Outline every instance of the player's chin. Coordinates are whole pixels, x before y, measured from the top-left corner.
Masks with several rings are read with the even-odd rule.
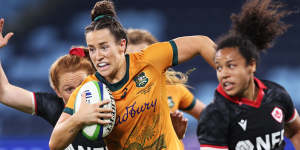
[[[110,70],[97,70],[100,74],[101,76],[105,78],[110,76],[111,72]]]
[[[230,89],[232,90],[225,90],[225,93],[230,96],[233,97],[237,95],[239,93],[234,89]]]

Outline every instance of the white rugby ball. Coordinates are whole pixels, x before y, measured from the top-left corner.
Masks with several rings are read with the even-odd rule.
[[[103,106],[105,108],[110,108],[113,110],[111,119],[102,119],[105,120],[109,120],[112,122],[109,124],[104,125],[96,124],[91,125],[83,127],[82,133],[87,139],[92,140],[99,140],[108,135],[112,130],[114,126],[116,117],[116,109],[115,102],[112,96],[110,91],[106,86],[106,85],[100,82],[94,81],[90,81],[86,83],[80,88],[75,101],[74,105],[74,109],[75,113],[79,110],[81,101],[82,99],[81,97],[82,93],[86,93],[86,103],[91,104],[92,104],[103,101],[104,100],[110,100],[110,103]]]

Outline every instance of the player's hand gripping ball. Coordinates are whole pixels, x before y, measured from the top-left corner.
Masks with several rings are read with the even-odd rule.
[[[100,82],[95,81],[91,81],[86,83],[79,89],[79,90],[78,94],[77,94],[74,106],[75,110],[75,113],[79,110],[81,102],[81,97],[82,93],[85,93],[86,97],[86,103],[91,104],[92,104],[103,101],[104,100],[110,100],[110,103],[104,105],[103,107],[112,109],[113,111],[111,112],[112,116],[110,119],[102,119],[105,120],[109,120],[111,123],[104,125],[96,124],[85,126],[82,131],[82,133],[87,139],[91,140],[95,140],[100,139],[109,135],[113,128],[115,123],[116,115],[116,109],[115,102],[112,96],[110,91],[106,86],[106,85]]]

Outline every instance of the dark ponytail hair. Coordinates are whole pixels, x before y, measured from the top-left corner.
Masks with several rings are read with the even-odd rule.
[[[117,42],[118,42],[122,39],[125,39],[126,41],[126,48],[127,46],[128,40],[127,38],[126,31],[117,19],[117,17],[114,6],[113,2],[112,2],[108,0],[101,0],[103,1],[98,1],[94,6],[94,7],[91,12],[91,20],[92,20],[91,24],[86,27],[85,30],[85,34],[87,34],[89,32],[106,28],[109,29],[113,36],[115,37],[116,41]]]
[[[217,51],[224,48],[229,47],[236,47],[244,58],[246,59],[246,63],[249,64],[252,60],[259,61],[259,56],[260,52],[266,50],[272,46],[272,41],[277,37],[281,35],[288,29],[289,25],[288,25],[281,21],[281,19],[291,13],[290,11],[282,10],[278,10],[284,6],[281,3],[277,2],[276,3],[271,0],[248,0],[242,7],[242,11],[238,14],[232,14],[231,18],[232,22],[232,26],[228,34],[220,38],[218,44]]]

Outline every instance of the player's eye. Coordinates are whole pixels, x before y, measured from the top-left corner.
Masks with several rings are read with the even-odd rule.
[[[104,51],[108,50],[109,46],[110,45],[104,45],[100,47],[102,48],[101,49]]]
[[[229,64],[228,67],[231,69],[235,68],[237,66],[233,64]]]
[[[95,48],[89,47],[88,50],[89,48],[89,52],[91,52],[95,51]]]
[[[217,71],[221,71],[222,69],[222,67],[221,66],[217,66],[216,69]]]
[[[74,89],[73,87],[68,87],[70,88],[66,88],[65,91],[68,93],[72,93]]]

